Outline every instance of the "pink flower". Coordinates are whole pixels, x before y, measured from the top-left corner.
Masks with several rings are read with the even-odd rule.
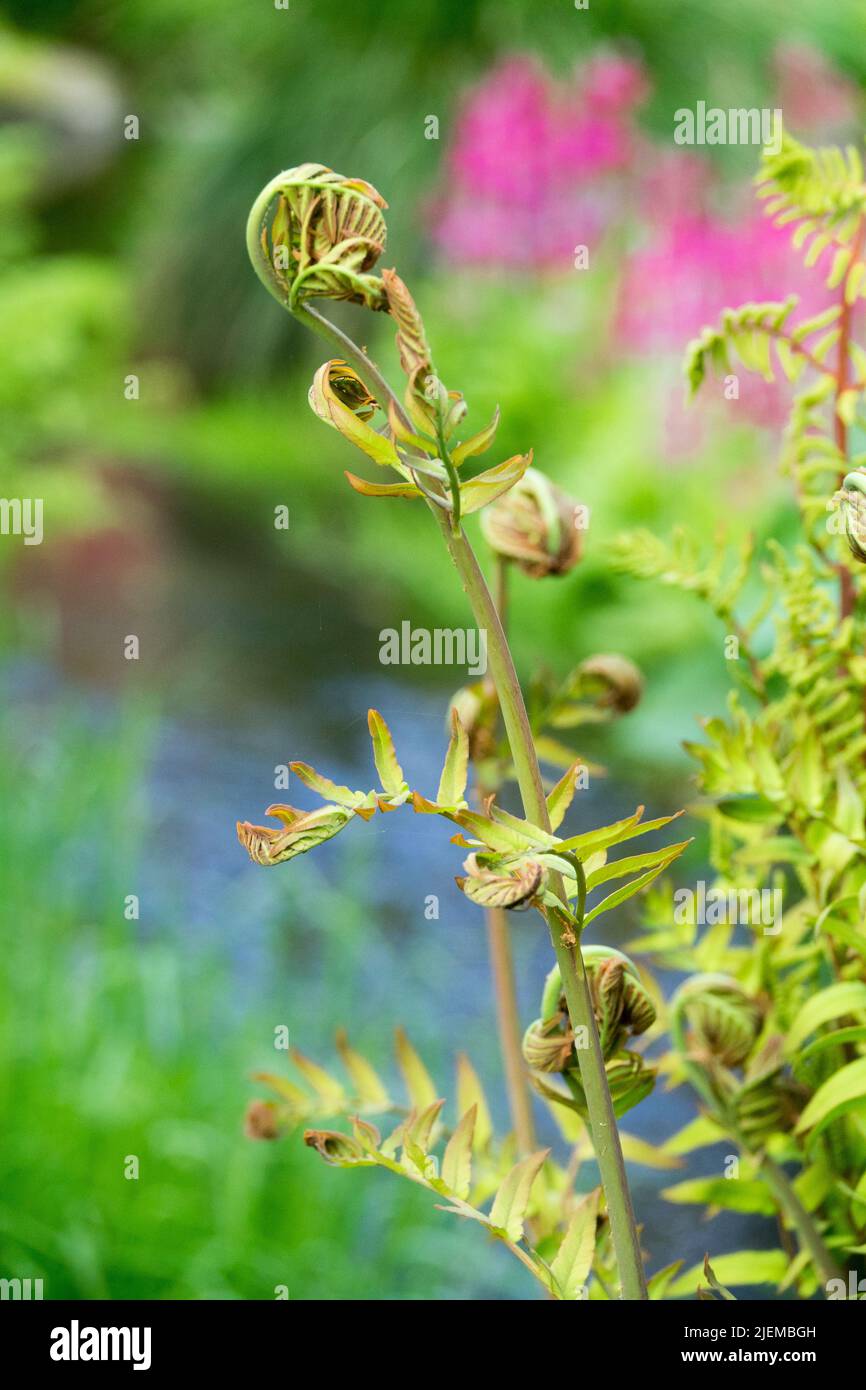
[[[791,293],[799,296],[798,319],[820,312],[835,299],[824,285],[833,252],[830,247],[811,269],[804,267],[803,254],[791,246],[791,227],[776,228],[746,188],[741,208],[724,218],[711,209],[717,198],[709,166],[692,153],[671,155],[645,182],[641,204],[647,239],[627,260],[620,283],[615,324],[617,338],[626,349],[647,354],[670,351],[672,358],[681,354],[687,341],[707,325],[716,324],[723,309],[752,301],[782,301]],[[731,369],[738,376],[737,412],[753,423],[777,427],[784,422],[791,390],[780,371],[776,383],[766,383],[733,362]],[[704,387],[705,399],[712,388]]]
[[[758,211],[728,223],[699,212],[674,216],[651,243],[630,258],[621,284],[618,327],[626,342],[648,349],[680,345],[708,323],[715,323],[722,309],[751,300],[782,300],[792,293],[800,295],[803,315],[816,312],[830,303],[819,265],[809,272],[790,244],[790,228],[777,228]]]
[[[514,57],[500,64],[469,93],[458,120],[455,141],[449,153],[447,187],[433,209],[434,239],[452,261],[510,267],[571,266],[575,245],[592,243],[618,210],[614,179],[632,165],[635,146],[632,112],[647,88],[639,66],[617,57],[595,59],[570,83],[556,83],[533,58]]]

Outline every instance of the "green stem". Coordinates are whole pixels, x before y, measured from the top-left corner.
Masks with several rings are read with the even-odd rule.
[[[510,1109],[518,1150],[521,1156],[527,1156],[535,1151],[537,1143],[526,1069],[521,1050],[521,1032],[517,1005],[513,962],[508,921],[502,908],[486,908],[489,953],[493,977],[500,1045]]]
[[[579,944],[574,949],[563,941],[559,922],[553,912],[547,914],[549,932],[560,969],[573,1032],[589,1039],[589,1047],[576,1049],[582,1083],[586,1098],[593,1143],[606,1199],[624,1300],[647,1299],[642,1259],[620,1140]],[[528,716],[513,661],[498,614],[466,534],[452,535],[446,518],[438,515],[440,528],[471,605],[479,629],[486,629],[488,654],[526,817],[543,829],[550,830],[549,816]],[[552,881],[552,891],[562,893],[561,883]]]
[[[560,925],[552,911],[546,917],[563,982],[572,1029],[588,1036],[590,1046],[577,1051],[582,1084],[587,1100],[590,1127],[606,1201],[624,1300],[647,1299],[646,1283],[625,1165],[579,944],[573,952],[562,940]],[[547,831],[550,823],[535,746],[519,681],[498,613],[473,550],[464,533],[454,534],[451,519],[435,506],[429,503],[472,608],[478,628],[487,632],[487,650],[526,817]],[[279,281],[262,254],[259,237],[263,221],[276,190],[277,180],[263,190],[251,210],[246,237],[251,260],[263,284],[281,305],[336,346],[342,357],[356,369],[385,411],[390,403],[410,429],[411,425],[400,401],[370,359],[347,335],[306,305],[291,306]],[[551,886],[565,901],[561,883],[554,877]]]
[[[764,1152],[754,1157],[781,1209],[787,1216],[798,1237],[801,1247],[807,1249],[815,1265],[825,1282],[842,1277],[841,1272],[827,1248],[809,1213],[803,1205],[785,1172]]]
[[[489,907],[485,910],[488,938],[488,949],[493,980],[499,1038],[510,1111],[519,1154],[527,1157],[537,1149],[537,1142],[528,1072],[522,1053],[522,1039],[508,914],[500,907]],[[508,561],[499,561],[494,599],[503,629],[507,634]],[[498,795],[498,784],[494,789]]]
[[[437,439],[440,457],[448,475],[451,504],[451,530],[455,535],[459,535],[461,528],[461,504],[459,475],[450,455],[443,433],[441,420],[437,420]]]

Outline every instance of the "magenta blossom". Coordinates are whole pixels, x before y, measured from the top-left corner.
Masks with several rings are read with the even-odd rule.
[[[449,153],[446,190],[433,211],[435,241],[452,261],[501,267],[571,267],[576,244],[591,244],[618,211],[617,180],[633,163],[636,136],[632,121],[634,109],[646,93],[643,71],[635,64],[618,57],[593,59],[571,82],[555,82],[534,59],[516,56],[500,64],[469,93],[459,117],[454,145]]]

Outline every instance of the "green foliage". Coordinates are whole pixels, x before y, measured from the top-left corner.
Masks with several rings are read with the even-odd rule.
[[[477,1076],[465,1057],[460,1059],[457,1080],[458,1119],[451,1130],[441,1120],[444,1101],[438,1098],[426,1068],[403,1032],[397,1032],[397,1053],[410,1107],[391,1101],[387,1089],[369,1063],[338,1037],[337,1047],[349,1076],[350,1086],[296,1052],[292,1059],[304,1083],[303,1087],[282,1076],[258,1074],[278,1095],[267,1136],[309,1120],[344,1114],[351,1120],[351,1133],[314,1128],[305,1130],[304,1140],[330,1165],[341,1168],[381,1168],[414,1183],[439,1198],[438,1209],[477,1223],[515,1255],[555,1300],[583,1298],[596,1257],[597,1233],[600,1264],[604,1266],[606,1245],[604,1229],[599,1227],[599,1190],[575,1198],[567,1171],[554,1163],[544,1149],[515,1162],[513,1139],[496,1140],[491,1129],[487,1100]],[[391,1116],[394,1126],[384,1138],[370,1116]],[[263,1102],[252,1102],[251,1116],[258,1116]]]
[[[677,815],[642,821],[643,807],[615,824],[565,839],[506,812],[489,799],[484,813],[470,811],[465,800],[469,741],[455,709],[450,717],[452,730],[437,794],[445,800],[431,800],[409,787],[397,757],[390,729],[378,710],[367,714],[374,759],[382,790],[356,791],[337,785],[302,762],[289,764],[305,785],[331,800],[318,810],[305,813],[287,805],[271,805],[266,813],[281,822],[282,829],[238,823],[238,838],[256,863],[273,866],[304,854],[343,831],[356,816],[368,821],[377,811],[390,812],[411,801],[416,813],[441,815],[472,836],[454,835],[453,842],[472,852],[464,865],[467,877],[455,880],[468,898],[482,906],[553,908],[574,940],[589,923],[648,887],[687,847],[689,840],[608,863],[607,852],[622,843],[668,825]],[[576,765],[550,793],[556,811],[564,813],[575,784]],[[596,888],[617,877],[629,880],[587,908],[587,900]],[[551,889],[551,875],[565,877],[566,902]],[[567,904],[572,898],[577,900],[573,911]]]
[[[309,397],[314,412],[374,462],[394,469],[403,481],[382,487],[350,476],[353,489],[378,497],[423,497],[437,520],[476,619],[491,642],[492,680],[452,707],[450,741],[439,785],[441,804],[409,789],[386,722],[375,709],[367,714],[381,793],[340,788],[305,765],[302,780],[336,799],[314,813],[276,804],[267,811],[283,825],[280,830],[238,822],[238,837],[256,863],[272,866],[296,857],[341,832],[352,819],[395,810],[411,798],[416,812],[443,816],[476,838],[452,837],[470,852],[457,886],[487,911],[491,937],[500,930],[499,911],[535,906],[546,921],[562,978],[567,1037],[542,1041],[565,1054],[573,1043],[578,1067],[560,1065],[575,1097],[566,1103],[588,1122],[603,1183],[622,1296],[644,1298],[646,1287],[615,1117],[648,1094],[655,1075],[638,1054],[625,1053],[624,1040],[651,1025],[656,1013],[631,964],[620,957],[586,964],[579,939],[587,923],[647,886],[685,848],[682,844],[617,865],[610,877],[634,877],[587,910],[588,873],[604,866],[609,848],[670,823],[671,815],[642,823],[643,809],[612,825],[568,839],[553,835],[549,809],[561,824],[574,790],[561,780],[545,799],[534,734],[503,627],[508,566],[516,564],[535,579],[570,570],[581,556],[577,505],[536,471],[528,472],[532,453],[517,456],[464,482],[458,472],[464,460],[489,447],[497,422],[462,444],[455,438],[467,411],[461,392],[448,391],[436,375],[423,322],[408,288],[393,269],[369,276],[386,240],[381,198],[365,180],[345,179],[320,166],[305,165],[274,178],[256,198],[247,223],[247,250],[257,275],[278,302],[344,352],[317,371]],[[308,1131],[307,1140],[337,1166],[383,1166],[439,1191],[457,1213],[478,1220],[503,1238],[554,1295],[577,1289],[592,1260],[584,1222],[566,1232],[559,1277],[540,1275],[537,1261],[519,1250],[530,1192],[547,1152],[527,1153],[532,1125],[513,1094],[511,1104],[524,1157],[505,1175],[486,1217],[440,1176],[440,1164],[427,1150],[443,1101],[432,1100],[383,1143],[379,1131],[356,1118],[352,1136],[335,1131]],[[397,352],[407,381],[402,403],[363,349],[302,300],[310,297],[351,300],[388,312],[397,324]],[[641,679],[629,662],[618,656],[596,656],[580,668],[572,686],[545,699],[542,717],[573,724],[582,719],[575,697],[584,684],[600,705],[627,712],[640,698]],[[464,802],[472,734],[489,764],[500,714],[526,818],[520,818],[495,805],[498,784],[474,812]],[[488,513],[484,532],[499,566],[498,604],[492,599],[462,527],[463,516],[505,498],[509,500]],[[459,1118],[446,1168],[462,1182],[472,1120],[467,1110]],[[502,1018],[516,1011],[508,971],[498,971]],[[501,1036],[515,1088],[518,1064],[511,1025]],[[272,1111],[257,1107],[252,1129],[270,1137]],[[369,424],[378,406],[387,417],[387,428]],[[470,727],[464,728],[458,704],[471,706]],[[287,273],[279,266],[288,241]]]
[[[3,808],[0,933],[0,1041],[4,1057],[0,1105],[0,1256],[4,1268],[44,1278],[46,1297],[80,1299],[272,1299],[279,1284],[304,1297],[350,1298],[358,1292],[358,1250],[371,1251],[370,1225],[386,1221],[395,1237],[376,1246],[365,1273],[365,1295],[386,1299],[398,1284],[407,1298],[469,1296],[489,1277],[518,1295],[527,1282],[523,1270],[510,1282],[481,1242],[469,1279],[416,1256],[435,1235],[436,1212],[429,1215],[407,1183],[379,1193],[346,1190],[299,1145],[250,1145],[239,1123],[249,1092],[249,1064],[276,1056],[266,1018],[283,1018],[288,988],[337,993],[344,976],[327,955],[304,977],[300,955],[270,968],[271,982],[253,990],[240,979],[229,935],[218,926],[235,914],[212,918],[210,938],[196,938],[185,913],[162,909],[151,899],[145,924],[125,921],[123,895],[141,882],[154,829],[146,798],[159,731],[151,711],[130,706],[104,727],[68,696],[29,705],[6,701],[0,728],[0,804]],[[361,903],[335,889],[329,910],[351,943],[370,927]],[[138,1156],[141,1181],[125,1180],[125,1156]],[[369,1083],[359,1076],[352,1092],[372,1103]],[[408,1260],[400,1232],[411,1228],[415,1259]],[[47,845],[68,846],[68,853],[46,855]],[[461,1232],[457,1249],[472,1249]]]
[[[669,1010],[673,1050],[665,1064],[673,1078],[692,1082],[708,1114],[672,1143],[672,1152],[686,1152],[721,1131],[741,1147],[739,1179],[685,1181],[667,1192],[671,1200],[778,1214],[801,1242],[790,1279],[806,1297],[833,1275],[833,1250],[853,1252],[860,1246],[865,1212],[862,1189],[866,1150],[866,946],[862,925],[866,893],[866,728],[864,724],[866,621],[854,515],[832,495],[859,460],[850,447],[866,387],[864,347],[856,341],[852,304],[863,295],[866,198],[861,161],[856,151],[809,151],[787,137],[778,155],[765,154],[759,185],[769,216],[796,227],[794,238],[812,266],[831,243],[836,248],[828,282],[840,297],[834,306],[810,321],[794,322],[795,300],[729,310],[688,348],[685,370],[692,390],[698,390],[709,367],[727,371],[733,354],[750,371],[772,378],[772,355],[796,387],[783,462],[795,485],[803,541],[788,550],[772,541],[756,565],[750,540],[732,558],[721,534],[708,558],[705,545],[682,533],[667,544],[644,532],[622,538],[614,561],[626,572],[697,594],[722,622],[730,672],[740,688],[730,693],[727,716],[703,721],[704,740],[685,744],[697,765],[702,801],[696,809],[709,825],[715,901],[738,905],[708,914],[701,932],[695,913],[670,913],[669,887],[652,895],[639,948],[678,968],[707,971],[681,987]],[[734,936],[737,921],[751,932],[749,945]],[[761,894],[770,894],[777,911],[764,916]],[[718,1260],[719,1277],[730,1284],[734,1278]],[[792,1181],[778,1164],[796,1165]]]

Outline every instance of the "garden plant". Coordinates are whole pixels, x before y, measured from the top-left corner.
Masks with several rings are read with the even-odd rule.
[[[644,533],[622,538],[614,559],[622,569],[697,592],[720,617],[736,683],[728,718],[706,721],[706,742],[689,745],[700,766],[697,817],[709,822],[715,901],[747,898],[747,917],[707,913],[708,931],[675,907],[674,885],[662,876],[687,848],[688,836],[647,850],[630,842],[671,825],[672,814],[645,819],[643,807],[615,823],[568,836],[561,827],[588,766],[563,743],[563,731],[627,713],[641,697],[641,676],[624,655],[590,655],[562,682],[536,677],[523,697],[506,636],[511,573],[537,580],[568,575],[587,541],[585,512],[533,466],[531,450],[479,471],[473,461],[493,446],[499,418],[472,432],[463,393],[440,379],[415,300],[395,269],[376,269],[385,247],[385,202],[370,184],[310,163],[279,174],[262,191],[249,214],[248,250],[257,275],[280,305],[327,341],[332,356],[315,372],[310,407],[391,480],[345,475],[361,497],[427,507],[486,641],[490,674],[457,692],[448,711],[443,769],[437,790],[409,786],[382,713],[367,715],[378,787],[353,791],[298,761],[291,771],[325,803],[313,810],[270,805],[274,827],[238,824],[239,839],[256,863],[273,867],[317,847],[360,820],[402,809],[449,820],[466,859],[456,885],[486,916],[513,1133],[496,1138],[483,1090],[468,1058],[459,1058],[455,1102],[449,1109],[405,1033],[396,1044],[409,1100],[400,1101],[341,1031],[336,1040],[346,1080],[295,1051],[296,1078],[264,1074],[277,1099],[252,1102],[247,1132],[266,1139],[306,1121],[305,1141],[332,1165],[384,1168],[428,1189],[443,1209],[475,1221],[508,1247],[554,1299],[694,1296],[700,1281],[724,1298],[724,1283],[768,1283],[832,1295],[863,1251],[866,1228],[866,948],[859,926],[866,897],[864,630],[855,569],[866,556],[866,471],[856,453],[858,409],[866,384],[866,353],[855,341],[866,278],[863,172],[854,152],[808,151],[787,137],[777,155],[766,155],[759,182],[771,217],[793,223],[809,264],[824,265],[838,301],[819,316],[799,321],[795,298],[730,310],[688,350],[687,377],[696,390],[713,364],[731,379],[733,360],[770,378],[774,362],[797,387],[786,444],[804,535],[791,553],[771,543],[754,577],[751,540],[729,561],[722,533],[705,561],[698,543],[680,535],[670,545]],[[670,1199],[777,1215],[780,1250],[714,1260],[698,1275],[675,1260],[648,1277],[625,1165],[642,1147],[617,1121],[651,1092],[660,1071],[670,1084],[691,1083],[700,1101],[700,1116],[668,1146],[678,1156],[726,1137],[737,1149],[737,1174],[676,1185]],[[554,957],[534,1022],[518,1023],[509,935],[511,913],[529,909],[544,918]],[[646,926],[636,948],[689,976],[667,1004],[653,978],[622,952],[586,938],[629,898],[647,891]],[[392,316],[405,385],[397,392],[366,352],[316,306],[327,299]],[[533,1093],[558,1121],[566,1154],[562,1163],[536,1144]],[[478,512],[495,582],[489,587],[465,528]],[[595,1157],[601,1185],[588,1193],[574,1190],[581,1161]],[[785,908],[769,922],[754,909],[763,891]],[[652,1063],[644,1045],[668,1031],[672,1048]],[[317,1127],[335,1115],[346,1117],[341,1131]],[[522,807],[504,809],[514,782]]]
[[[755,571],[755,543],[749,536],[733,554],[722,525],[709,546],[682,532],[667,544],[645,532],[620,538],[616,560],[627,571],[693,592],[715,612],[721,624],[733,684],[726,717],[705,720],[703,741],[685,745],[699,765],[700,814],[708,823],[715,909],[707,908],[702,932],[694,911],[672,912],[669,892],[651,893],[640,950],[692,975],[670,1001],[670,1075],[692,1084],[704,1111],[679,1144],[680,1152],[724,1137],[739,1150],[739,1177],[684,1183],[671,1194],[677,1200],[777,1215],[780,1227],[779,1285],[807,1296],[856,1297],[866,1234],[866,943],[862,927],[866,902],[866,657],[861,564],[866,560],[866,476],[862,411],[866,377],[862,305],[866,283],[866,183],[858,150],[809,149],[787,134],[777,154],[765,153],[756,186],[769,217],[792,230],[793,240],[832,298],[817,316],[798,313],[798,297],[732,308],[690,345],[685,366],[690,392],[708,388],[710,369],[731,386],[740,367],[771,382],[777,372],[795,388],[781,458],[796,498],[799,535],[790,549],[770,540]],[[749,901],[739,921],[723,906],[733,893]],[[758,905],[770,899],[777,905],[770,921]]]

